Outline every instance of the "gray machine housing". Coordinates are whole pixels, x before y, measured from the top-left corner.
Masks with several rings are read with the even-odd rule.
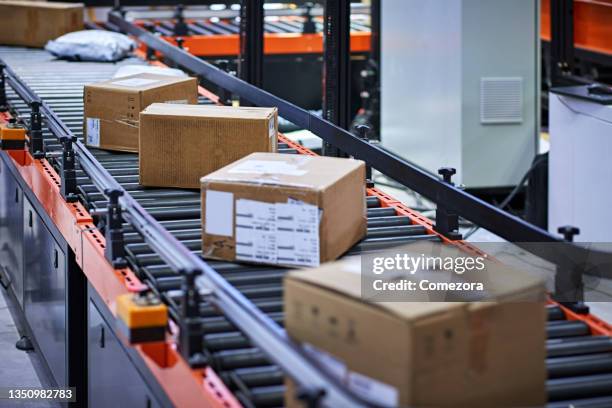
[[[489,188],[514,186],[529,168],[536,152],[539,132],[540,78],[539,0],[508,1],[504,0],[382,0],[381,5],[381,137],[383,146],[434,173],[441,167],[457,168],[455,182],[464,184],[469,188]]]

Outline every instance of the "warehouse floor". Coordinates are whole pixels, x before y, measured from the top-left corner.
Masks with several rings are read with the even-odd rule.
[[[35,369],[41,364],[37,352],[25,352],[17,349],[15,346],[20,337],[16,323],[13,318],[7,297],[7,292],[2,288],[0,288],[0,362],[0,387],[39,387],[44,386],[45,380],[41,381],[37,374],[38,370]],[[60,405],[47,402],[20,402],[19,404],[6,400],[0,400],[0,407],[14,407],[18,405],[20,408],[56,407]]]

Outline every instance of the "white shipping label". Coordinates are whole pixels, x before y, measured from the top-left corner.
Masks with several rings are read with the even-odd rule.
[[[183,99],[179,100],[169,100],[164,102],[164,103],[171,104],[188,104],[188,100],[186,99]]]
[[[113,85],[117,85],[127,87],[138,87],[147,86],[155,83],[160,82],[160,81],[156,79],[136,78],[128,78],[130,79],[125,79],[112,82]]]
[[[347,384],[349,389],[366,400],[376,404],[393,407],[398,406],[399,398],[399,394],[398,389],[390,385],[353,371],[348,371]]]
[[[96,147],[100,147],[100,119],[96,118],[86,118],[86,144],[90,146]]]
[[[350,370],[343,361],[338,359],[330,354],[308,343],[303,343],[303,349],[332,375],[356,394],[362,398],[372,403],[385,406],[396,407],[399,403],[399,394],[398,389],[390,385],[367,376]]]
[[[273,116],[269,121],[269,126],[268,124],[269,130],[269,138],[272,138],[275,134],[275,119]]]
[[[319,250],[319,212],[316,206],[303,203],[298,204],[286,203],[267,203],[251,200],[238,199],[236,203],[236,259],[241,260],[280,264],[306,266],[318,266],[320,257]]]
[[[277,263],[276,251],[277,239],[275,227],[275,218],[276,206],[272,204],[251,200],[240,199],[236,201],[236,259],[256,262]]]
[[[318,208],[313,205],[302,203],[298,204],[286,203],[276,203],[276,227],[279,240],[278,251],[278,263],[305,266],[319,266],[319,217]]]
[[[300,176],[306,174],[307,170],[299,169],[297,165],[283,161],[261,160],[245,160],[232,168],[227,172],[232,173],[263,174],[272,174],[287,175]]]
[[[205,220],[205,231],[207,234],[233,237],[234,205],[234,200],[233,193],[223,192],[211,190],[207,190],[206,193]]]

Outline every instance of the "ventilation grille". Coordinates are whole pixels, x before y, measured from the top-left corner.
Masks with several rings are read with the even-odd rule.
[[[507,77],[505,78],[481,78],[480,116],[482,124],[506,124],[521,123],[523,120],[523,79],[520,77]]]

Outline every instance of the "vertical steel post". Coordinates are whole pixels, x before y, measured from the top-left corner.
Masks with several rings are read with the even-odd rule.
[[[240,13],[241,17],[240,24],[240,50],[238,72],[240,78],[249,83],[258,87],[262,87],[263,75],[263,54],[264,32],[264,0],[242,0]]]
[[[370,90],[370,109],[372,113],[370,120],[372,127],[373,139],[380,140],[380,86],[381,52],[380,23],[381,25],[381,0],[371,0],[370,8],[371,24],[371,45],[369,59],[371,69],[374,75],[373,81],[374,85],[374,89]]]
[[[62,153],[60,165],[61,184],[60,193],[66,202],[75,202],[78,200],[77,191],[77,181],[75,165],[76,165],[76,156],[72,144],[77,142],[77,138],[75,137],[64,136],[59,139],[62,145]]]
[[[42,133],[42,115],[40,111],[41,105],[41,101],[32,101],[30,104],[31,111],[30,115],[29,132],[29,150],[32,156],[39,159],[44,157],[44,147]]]
[[[459,231],[458,214],[454,211],[450,210],[445,206],[443,201],[437,201],[435,231],[452,240],[459,240],[463,238]],[[443,178],[444,183],[453,185],[452,176],[456,174],[456,168],[444,167],[438,170],[438,172]]]
[[[551,9],[551,30],[550,53],[550,73],[552,86],[563,85],[563,77],[573,73],[574,63],[574,25],[573,16],[574,0],[552,0],[550,5]]]
[[[181,305],[181,326],[179,344],[180,351],[184,359],[189,363],[191,367],[203,367],[207,362],[203,352],[202,338],[204,334],[200,317],[200,312],[199,307],[201,299],[198,289],[195,283],[197,278],[202,272],[198,270],[184,270],[180,272],[183,277],[181,289],[183,293]]]
[[[324,18],[324,50],[323,73],[323,118],[345,129],[349,129],[351,121],[350,106],[350,1],[326,0]],[[324,143],[323,154],[329,156],[343,156],[342,151],[328,143]]]
[[[6,81],[4,72],[4,68],[7,66],[4,63],[0,63],[0,111],[6,111],[8,108],[8,104],[6,94]]]
[[[123,195],[123,191],[114,189],[107,189],[104,193],[108,196],[109,200],[106,213],[105,238],[105,256],[113,266],[114,268],[118,269],[126,267],[127,263],[125,259],[125,252],[122,226],[123,222],[121,205],[119,203],[119,197]]]
[[[589,308],[584,302],[584,283],[583,278],[584,268],[587,263],[587,256],[579,259],[571,258],[566,259],[564,264],[559,265],[555,277],[555,290],[553,298],[564,306],[579,314],[589,314]],[[580,228],[569,225],[559,227],[558,232],[563,235],[565,242],[574,242],[574,237],[580,233]]]

